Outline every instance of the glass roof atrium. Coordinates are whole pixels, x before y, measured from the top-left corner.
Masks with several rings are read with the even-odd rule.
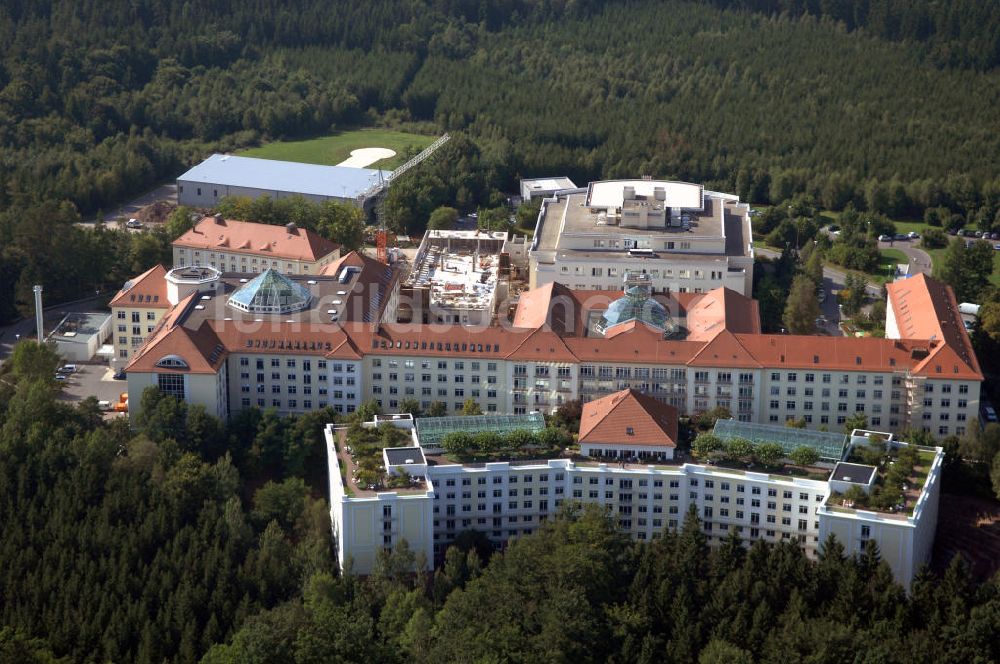
[[[804,446],[815,449],[819,454],[821,461],[832,463],[842,461],[850,436],[840,433],[816,431],[777,425],[759,424],[728,419],[718,419],[713,434],[724,440],[739,438],[750,440],[755,444],[768,443],[778,443],[787,454],[799,447]]]
[[[634,320],[645,323],[667,333],[673,327],[666,307],[652,298],[652,289],[649,283],[648,275],[641,275],[626,275],[626,288],[622,297],[611,302],[601,318],[597,322],[595,328],[599,334],[604,335],[614,326]]]
[[[424,447],[439,447],[446,434],[461,431],[473,434],[485,431],[491,431],[502,434],[518,430],[526,430],[536,433],[542,431],[545,427],[544,417],[539,411],[521,415],[495,415],[491,414],[468,416],[424,417],[414,420],[420,445]]]
[[[311,298],[309,290],[273,269],[268,269],[235,292],[228,300],[229,305],[242,311],[253,313],[285,314],[308,308]]]

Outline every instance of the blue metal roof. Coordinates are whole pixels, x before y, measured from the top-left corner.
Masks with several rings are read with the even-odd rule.
[[[355,198],[373,185],[378,183],[380,171],[373,169],[320,165],[218,154],[214,154],[179,177],[179,181],[243,187],[265,190],[344,198]],[[383,178],[387,178],[391,171],[381,171]]]

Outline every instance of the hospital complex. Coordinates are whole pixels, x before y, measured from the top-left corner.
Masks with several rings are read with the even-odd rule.
[[[626,394],[636,417],[675,419],[719,408],[730,411],[734,427],[783,429],[789,419],[806,424],[801,437],[842,430],[849,417],[862,412],[872,432],[893,447],[906,446],[894,436],[905,429],[960,436],[978,425],[980,369],[950,287],[922,274],[887,285],[886,338],[827,337],[762,334],[758,305],[751,297],[754,261],[748,206],[735,197],[686,183],[645,180],[595,182],[583,189],[561,180],[546,185],[534,239],[482,231],[427,231],[412,262],[383,263],[311,236],[309,231],[208,217],[174,245],[174,269],[158,267],[128,282],[112,303],[116,358],[126,370],[133,417],[146,387],[154,386],[223,418],[255,406],[296,414],[324,407],[350,414],[366,401],[376,401],[384,413],[397,413],[403,400],[414,400],[426,411],[436,401],[456,415],[468,398],[478,403],[485,417],[529,418],[576,399],[588,406]],[[869,434],[847,435],[836,454],[827,454],[824,479],[736,472],[676,459],[673,447],[638,441],[629,449],[627,427],[601,441],[582,448],[575,457],[468,465],[449,462],[421,447],[416,420],[395,419],[392,426],[412,426],[416,486],[365,495],[335,464],[338,428],[330,426],[332,508],[339,549],[364,574],[376,550],[404,538],[432,561],[455,532],[474,527],[500,541],[532,529],[564,499],[590,500],[608,506],[631,535],[644,540],[675,524],[693,504],[714,536],[738,527],[746,538],[797,539],[809,551],[830,532],[846,543],[877,537],[885,557],[889,548],[906,551],[892,569],[905,581],[928,555],[936,518],[938,458],[931,449],[925,488],[907,516],[870,514],[830,504],[839,467]],[[608,451],[666,466],[603,463]]]

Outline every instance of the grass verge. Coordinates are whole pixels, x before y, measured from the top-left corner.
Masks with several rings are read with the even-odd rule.
[[[327,165],[336,165],[349,158],[351,151],[359,148],[380,147],[396,151],[396,156],[378,161],[368,167],[392,170],[405,162],[407,148],[422,149],[435,140],[435,136],[423,135],[384,129],[360,129],[307,140],[273,142],[262,146],[242,151],[241,155],[251,157]]]

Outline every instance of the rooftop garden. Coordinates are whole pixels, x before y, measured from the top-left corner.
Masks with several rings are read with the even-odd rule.
[[[458,462],[509,461],[513,460],[546,458],[560,455],[574,443],[573,435],[564,429],[556,427],[547,427],[537,432],[519,430],[503,433],[492,431],[483,431],[475,433],[457,431],[446,434],[440,443],[449,460]]]
[[[746,438],[736,437],[725,439],[710,433],[701,433],[695,440],[692,446],[691,454],[698,462],[739,470],[805,477],[809,479],[826,480],[830,472],[814,467],[820,458],[819,452],[811,446],[803,445],[786,452],[784,447],[776,442],[762,442],[756,443]]]
[[[875,484],[868,494],[859,486],[852,486],[843,494],[833,493],[828,504],[849,508],[898,513],[912,514],[934,459],[934,452],[921,450],[914,446],[891,448],[881,441],[875,441],[865,446],[854,448],[847,461],[876,467],[877,474]]]
[[[382,423],[375,427],[367,428],[356,422],[351,424],[346,433],[346,450],[355,466],[352,481],[361,489],[370,490],[406,488],[412,486],[413,481],[405,472],[394,476],[386,473],[382,453],[383,448],[406,446],[410,444],[410,435],[408,431],[396,427],[389,423]]]

